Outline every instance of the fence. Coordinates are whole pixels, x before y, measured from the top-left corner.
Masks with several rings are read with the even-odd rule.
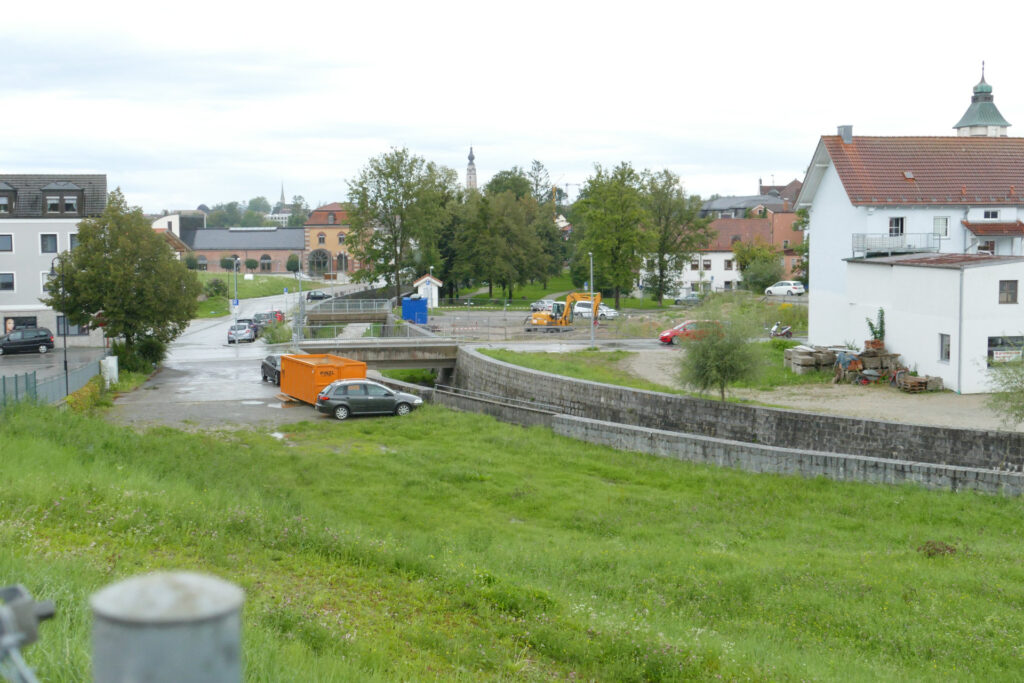
[[[18,375],[0,377],[0,404],[4,405],[24,400],[33,400],[49,404],[54,404],[63,401],[67,394],[65,389],[72,393],[82,388],[94,377],[100,373],[100,361],[96,360],[69,371],[66,379],[63,374],[39,380],[36,372],[25,373]]]

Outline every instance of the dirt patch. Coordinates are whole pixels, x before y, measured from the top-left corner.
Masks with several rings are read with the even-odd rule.
[[[783,387],[770,391],[740,389],[728,390],[728,396],[755,401],[759,403],[809,412],[926,425],[985,430],[1024,431],[1024,424],[1008,428],[986,404],[987,396],[982,394],[959,395],[949,391],[909,394],[890,386],[838,384]],[[678,376],[681,349],[677,347],[664,347],[648,351],[638,351],[623,364],[628,371],[646,380],[675,388],[683,388]]]

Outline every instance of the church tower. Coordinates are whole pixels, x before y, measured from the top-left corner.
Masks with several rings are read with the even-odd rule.
[[[472,146],[471,145],[468,157],[468,164],[466,174],[466,189],[477,189],[477,174],[474,161],[475,159]]]
[[[957,131],[958,136],[986,137],[1008,137],[1007,128],[1011,125],[1002,116],[994,104],[991,86],[985,81],[983,61],[981,81],[974,87],[970,106],[960,120],[954,127]]]

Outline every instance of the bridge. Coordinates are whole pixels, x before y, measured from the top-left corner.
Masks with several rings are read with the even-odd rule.
[[[296,343],[304,353],[315,354],[332,354],[365,362],[370,367],[378,369],[397,369],[420,368],[447,369],[455,367],[458,344],[454,339],[421,337],[417,338],[401,338],[388,337],[382,338],[331,339],[303,340]]]
[[[389,300],[330,299],[311,305],[307,305],[305,313],[306,324],[311,326],[344,324],[360,322],[365,323],[388,323],[391,312],[391,306]]]

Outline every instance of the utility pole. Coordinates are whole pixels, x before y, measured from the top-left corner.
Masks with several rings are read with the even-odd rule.
[[[590,294],[590,301],[592,309],[592,318],[590,322],[590,336],[591,346],[593,346],[595,341],[594,336],[594,328],[597,318],[597,312],[594,308],[594,292],[593,269],[593,256],[592,252],[588,252],[590,267],[590,276],[589,280]]]

